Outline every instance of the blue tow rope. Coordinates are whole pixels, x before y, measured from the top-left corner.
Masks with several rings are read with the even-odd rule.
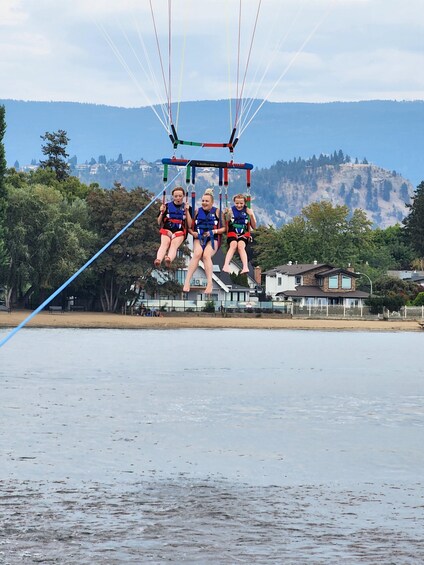
[[[15,328],[0,341],[0,348],[8,341],[22,328],[43,309],[90,265],[109,247],[139,218],[145,213],[148,209],[163,193],[163,188],[151,201],[148,205],[147,205],[123,228],[91,258],[54,292],[25,319]],[[168,188],[172,182],[173,182],[178,175],[177,174],[167,186]]]

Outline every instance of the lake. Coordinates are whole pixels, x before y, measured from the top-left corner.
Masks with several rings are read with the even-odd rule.
[[[1,399],[0,404],[0,442],[2,449],[0,504],[3,537],[0,543],[0,562],[9,563],[206,563],[415,563],[424,561],[424,480],[423,475],[424,383],[421,357],[422,333],[337,332],[274,330],[115,330],[23,329],[0,350]]]

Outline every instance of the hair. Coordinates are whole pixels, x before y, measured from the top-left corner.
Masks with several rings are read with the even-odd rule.
[[[245,203],[247,202],[247,198],[244,194],[240,193],[238,194],[237,194],[233,197],[233,201],[234,203],[237,198],[242,199],[246,202]]]
[[[204,195],[206,196],[210,196],[212,200],[213,203],[214,201],[214,193],[213,188],[208,188],[204,191]]]
[[[181,186],[177,186],[173,188],[171,194],[173,195],[175,191],[182,191],[183,195],[185,196],[186,193],[184,188]]]

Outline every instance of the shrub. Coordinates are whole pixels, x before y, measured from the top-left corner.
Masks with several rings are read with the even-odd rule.
[[[424,292],[420,292],[415,298],[412,303],[415,306],[423,306],[424,304]]]
[[[204,312],[215,312],[215,304],[213,300],[208,300],[210,301],[207,301],[203,309]]]

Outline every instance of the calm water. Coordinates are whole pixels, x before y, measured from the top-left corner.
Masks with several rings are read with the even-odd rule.
[[[0,350],[0,443],[2,454],[0,473],[0,563],[110,564],[133,563],[373,563],[424,563],[424,434],[424,378],[421,359],[422,333],[311,332],[279,330],[23,330]]]

